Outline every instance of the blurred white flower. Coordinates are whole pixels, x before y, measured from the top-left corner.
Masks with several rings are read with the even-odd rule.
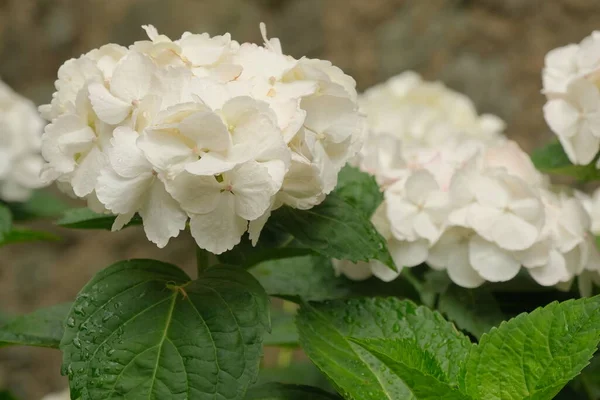
[[[88,206],[101,212],[111,212],[117,215],[113,230],[121,229],[136,213],[141,215],[147,237],[161,247],[183,230],[189,220],[192,234],[200,247],[218,253],[231,249],[247,231],[255,244],[272,210],[283,205],[305,209],[318,205],[336,185],[338,172],[361,148],[366,130],[364,118],[358,110],[354,80],[328,62],[303,58],[298,60],[283,53],[278,39],[267,39],[265,26],[261,24],[264,45],[234,42],[228,33],[219,37],[186,32],[177,41],[159,34],[153,26],[143,26],[150,40],[137,42],[128,48],[110,44],[67,62],[60,70],[52,103],[39,108],[51,122],[43,135],[44,179],[58,182],[60,189],[88,201]]]
[[[551,130],[556,134],[571,162],[583,165],[589,164],[594,158],[600,148],[600,130],[597,126],[600,122],[600,93],[598,87],[600,83],[600,31],[595,31],[579,44],[572,44],[552,50],[547,54],[543,74],[543,92],[547,98],[547,102],[544,108],[544,117]]]
[[[16,93],[0,80],[0,200],[20,202],[28,200],[32,190],[45,186],[39,176],[44,161],[40,155],[41,143],[41,135],[44,123],[37,113],[35,107],[32,102]]]
[[[487,282],[503,282],[514,278],[524,268],[536,282],[545,286],[561,286],[569,284],[577,276],[585,276],[580,285],[588,285],[600,271],[600,258],[590,230],[594,225],[584,210],[583,202],[590,213],[600,215],[600,200],[552,192],[548,178],[537,171],[528,155],[501,134],[502,122],[491,116],[478,117],[470,100],[447,89],[441,84],[423,82],[419,76],[408,72],[370,89],[361,98],[361,107],[369,112],[370,133],[356,163],[359,168],[373,175],[384,193],[384,201],[372,218],[374,225],[387,242],[391,254],[400,269],[426,263],[432,268],[447,271],[451,280],[458,285],[469,288],[477,287]],[[374,275],[385,281],[393,280],[399,274],[388,268],[380,270],[372,263],[351,263],[335,260],[335,270],[351,279],[363,279]],[[555,56],[549,56],[552,65],[547,74],[548,85],[578,85],[578,79],[562,80],[571,67]],[[591,59],[577,59],[576,69],[583,70],[596,62]],[[584,117],[576,117],[579,125]],[[597,46],[596,41],[585,46]],[[586,101],[593,97],[589,92]]]

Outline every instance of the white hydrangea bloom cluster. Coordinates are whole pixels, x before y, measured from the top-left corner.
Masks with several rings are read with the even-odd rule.
[[[544,117],[551,130],[556,134],[571,162],[575,164],[586,165],[593,161],[600,148],[600,31],[595,31],[578,44],[572,44],[552,50],[546,55],[543,73],[543,92],[547,98],[547,102],[544,107]]]
[[[68,61],[60,68],[52,103],[40,108],[42,114],[52,122],[44,131],[42,152],[47,161],[43,173],[44,179],[57,181],[61,188],[79,198],[85,198],[92,209],[118,215],[113,230],[121,229],[137,212],[142,218],[147,237],[161,247],[185,228],[188,220],[192,235],[200,247],[218,254],[234,247],[246,231],[255,243],[272,210],[284,204],[306,210],[321,202],[336,185],[338,172],[362,145],[367,125],[358,110],[354,80],[327,61],[303,58],[298,60],[284,54],[278,39],[267,39],[265,27],[261,24],[264,46],[236,42],[228,35],[210,37],[206,34],[185,33],[174,42],[151,26],[144,26],[150,40],[138,42],[128,48],[110,44]]]
[[[39,116],[35,106],[32,102],[16,93],[0,80],[0,200],[19,202],[25,201],[30,197],[32,190],[42,187],[43,183],[39,176],[43,164],[43,160],[40,154],[41,144],[41,135],[43,130],[44,122]]]
[[[372,218],[374,225],[387,240],[389,249],[398,267],[410,267],[425,263],[435,269],[446,270],[452,281],[463,287],[474,288],[486,282],[500,282],[513,279],[523,266],[539,284],[546,286],[568,283],[587,270],[600,271],[600,257],[590,234],[590,220],[579,199],[565,194],[552,192],[547,179],[536,170],[527,154],[515,143],[498,134],[450,134],[433,145],[426,140],[417,143],[414,136],[402,129],[411,123],[404,120],[399,130],[391,133],[371,133],[361,154],[359,168],[374,175],[384,193],[384,201]],[[395,272],[378,263],[358,264],[342,261],[334,261],[335,269],[353,279],[365,279],[373,274],[385,281],[394,280],[401,271]]]
[[[472,101],[465,95],[448,89],[443,83],[425,81],[415,72],[407,71],[389,79],[388,81],[370,88],[363,93],[359,101],[362,110],[366,113],[370,129],[374,134],[389,133],[401,138],[404,146],[415,144],[436,145],[450,137],[461,137],[491,140],[500,136],[505,126],[504,122],[496,116],[488,114],[479,115]]]

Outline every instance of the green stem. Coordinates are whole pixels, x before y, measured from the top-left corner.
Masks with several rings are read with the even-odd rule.
[[[211,266],[210,259],[210,253],[206,250],[200,248],[200,247],[196,246],[196,257],[197,269],[198,275],[200,275],[207,269]]]

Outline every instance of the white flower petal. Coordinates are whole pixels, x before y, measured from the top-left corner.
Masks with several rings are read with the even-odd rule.
[[[93,147],[88,154],[84,156],[73,175],[71,182],[74,193],[79,197],[84,197],[90,194],[95,188],[98,177],[102,169],[106,164],[106,156],[98,147]]]
[[[170,239],[178,236],[181,230],[185,229],[186,223],[188,218],[178,204],[165,189],[164,185],[159,179],[155,179],[147,196],[146,201],[139,213],[143,220],[144,230],[149,240],[156,244],[160,248],[165,247]]]
[[[478,236],[474,236],[469,243],[469,261],[474,270],[484,279],[493,282],[502,282],[507,281],[515,277],[521,268],[520,263],[507,251],[502,249],[496,245],[485,240]]]
[[[198,157],[189,146],[185,144],[180,135],[167,131],[162,131],[146,130],[137,140],[137,145],[154,168],[161,171],[170,171],[177,173],[184,169],[187,164],[196,161]]]
[[[150,91],[152,85],[152,81],[155,68],[154,63],[148,57],[136,52],[132,52],[119,62],[115,69],[111,81],[111,86],[110,91],[116,96],[128,103],[142,100]]]
[[[390,282],[396,279],[400,274],[402,270],[402,266],[398,266],[398,271],[395,271],[386,265],[377,260],[372,260],[368,263],[374,276],[381,280],[385,282]]]
[[[408,241],[402,241],[391,239],[393,240],[388,241],[388,249],[395,263],[398,268],[407,267],[411,267],[419,265],[427,260],[429,248],[429,242],[423,239],[410,242]]]
[[[469,250],[468,245],[463,244],[454,248],[448,255],[447,268],[448,275],[453,282],[458,285],[469,289],[478,287],[484,283],[485,279],[473,268],[469,259]]]
[[[124,101],[116,97],[102,84],[99,83],[89,84],[89,98],[95,113],[100,119],[106,123],[114,125],[122,122],[128,117],[132,110],[132,104]]]
[[[194,141],[198,149],[222,152],[229,150],[232,142],[229,132],[218,115],[212,112],[206,111],[197,112],[182,120],[179,124],[179,129],[181,133]]]
[[[212,212],[205,214],[192,214],[190,220],[190,226],[191,232],[198,246],[211,252],[217,255],[231,249],[241,241],[242,235],[246,232],[248,225],[246,220],[236,215],[234,201],[235,203],[234,195],[230,193],[224,193],[216,208]]]
[[[190,213],[203,214],[210,212],[217,208],[219,201],[221,201],[221,192],[223,188],[222,184],[218,182],[214,176],[198,176],[183,172],[177,176],[174,180],[167,182],[166,187],[169,193],[180,203],[182,208]]]
[[[557,283],[566,281],[571,277],[567,270],[564,257],[558,251],[552,251],[549,255],[548,262],[542,266],[528,269],[529,273],[535,281],[544,286],[552,286],[557,284]]]
[[[277,191],[277,185],[272,180],[267,168],[255,162],[249,162],[236,167],[231,173],[232,176],[231,181],[232,191],[235,197],[235,210],[238,215],[247,220],[253,220],[259,218],[271,206],[271,197],[275,195]]]

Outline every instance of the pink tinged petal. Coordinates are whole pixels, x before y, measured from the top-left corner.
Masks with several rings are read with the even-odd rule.
[[[107,209],[116,214],[124,214],[138,211],[142,207],[144,199],[154,179],[151,172],[146,172],[135,177],[131,178],[122,177],[110,168],[104,168],[98,178],[98,182],[96,188],[96,193],[99,200]]]
[[[102,169],[106,164],[106,156],[99,148],[93,147],[88,154],[83,157],[76,169],[73,175],[71,183],[72,184],[74,193],[79,197],[84,197],[91,193],[95,188],[99,174]]]
[[[567,270],[564,257],[557,251],[552,251],[549,255],[547,263],[542,266],[528,269],[529,273],[536,282],[544,286],[552,286],[557,284],[557,283],[566,281],[570,279],[570,275]]]
[[[198,150],[207,150],[219,152],[224,152],[230,149],[232,143],[230,133],[219,116],[212,112],[204,112],[200,111],[190,115],[179,123],[179,129],[181,134],[191,139],[195,143]]]
[[[576,106],[564,99],[553,99],[546,103],[543,108],[544,117],[549,127],[556,135],[564,137],[573,137],[578,133],[581,114],[580,113]]]
[[[495,244],[487,241],[479,236],[474,236],[469,243],[469,260],[471,265],[479,274],[483,278],[492,282],[502,282],[507,281],[515,277],[519,272],[521,265],[510,252],[500,248]]]
[[[123,227],[129,223],[135,214],[135,212],[129,212],[131,213],[124,214],[120,214],[116,217],[114,222],[111,228],[112,233],[113,232],[121,230]]]
[[[238,216],[250,221],[259,218],[271,205],[271,197],[277,193],[277,186],[272,180],[267,168],[255,162],[249,162],[236,167],[231,173],[231,182],[232,192],[235,197],[235,210]]]
[[[396,279],[400,274],[402,267],[398,267],[398,271],[393,270],[388,266],[376,260],[369,261],[369,265],[374,276],[381,280],[385,282],[390,282]]]
[[[217,255],[231,249],[240,242],[242,235],[246,232],[248,225],[247,221],[235,214],[235,202],[234,195],[230,193],[224,193],[216,209],[209,213],[205,214],[192,214],[190,221],[190,226],[191,232],[198,246],[211,252]]]
[[[182,208],[190,213],[203,214],[211,212],[217,208],[218,204],[222,199],[221,194],[223,188],[223,184],[218,182],[214,176],[197,176],[184,172],[173,180],[167,182],[166,187],[168,192],[180,203]]]
[[[415,241],[404,241],[392,240],[388,241],[388,248],[396,266],[399,268],[406,267],[413,267],[422,264],[428,258],[429,244],[427,240],[420,239]]]
[[[426,170],[420,170],[413,173],[407,180],[405,186],[406,195],[411,202],[417,205],[424,205],[431,193],[440,189],[433,175]]]
[[[108,151],[108,156],[111,166],[117,174],[125,178],[134,178],[145,173],[151,173],[152,167],[138,147],[137,142],[139,137],[138,133],[127,127],[117,127],[113,133],[112,146]]]
[[[113,125],[119,124],[127,118],[132,110],[132,104],[122,100],[112,95],[103,84],[95,83],[89,85],[88,89],[90,94],[89,97],[91,103],[94,111],[98,117],[100,119],[106,123]]]
[[[346,260],[337,260],[335,259],[331,261],[337,277],[342,274],[349,279],[355,281],[362,281],[368,279],[373,275],[369,264],[364,262],[353,263],[353,262]]]
[[[148,239],[154,243],[160,248],[165,247],[170,239],[178,236],[181,230],[185,229],[186,223],[188,218],[185,212],[180,208],[178,204],[165,189],[164,185],[160,180],[155,178],[146,197],[145,202],[139,213],[143,220],[144,230]]]
[[[186,164],[197,160],[197,155],[194,154],[192,150],[184,141],[180,135],[165,131],[146,130],[137,140],[137,145],[154,168],[164,171],[170,171],[179,172],[184,169]]]
[[[128,56],[121,60],[115,69],[111,81],[111,92],[116,96],[128,103],[140,100],[150,92],[155,69],[155,65],[150,58],[139,53],[135,52],[131,52]]]

